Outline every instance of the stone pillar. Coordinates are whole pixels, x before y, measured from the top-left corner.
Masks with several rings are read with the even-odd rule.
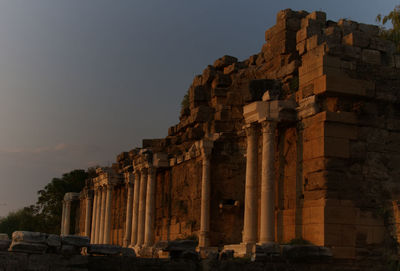
[[[132,212],[133,203],[133,183],[129,181],[128,180],[127,187],[127,199],[126,218],[125,232],[124,239],[124,246],[127,247],[131,242],[132,219],[133,211]]]
[[[138,225],[138,214],[139,210],[140,186],[140,170],[136,169],[135,170],[134,193],[133,198],[133,207],[132,222],[131,241],[131,245],[132,247],[136,245],[137,241]]]
[[[99,186],[97,190],[98,198],[98,204],[96,210],[97,208],[96,221],[95,240],[95,244],[99,244],[101,241],[101,237],[100,239],[101,233],[100,235],[101,229],[101,225],[102,207],[103,197],[102,188],[100,187]]]
[[[70,202],[69,200],[65,202],[65,217],[64,232],[63,234],[65,235],[69,235],[70,233],[70,225],[71,207],[71,200]]]
[[[137,241],[136,246],[142,246],[144,241],[145,220],[146,197],[147,181],[147,168],[143,168],[141,171],[140,192],[139,202],[138,221],[138,226]]]
[[[91,243],[93,244],[95,243],[96,229],[97,214],[98,206],[98,199],[99,199],[97,190],[95,190],[94,193],[93,206],[92,215],[91,230],[91,234],[90,239],[91,237]]]
[[[152,165],[148,170],[147,194],[146,196],[145,225],[145,229],[144,246],[148,247],[153,245],[154,239],[154,230],[155,196],[155,187],[156,179],[155,181],[156,173],[156,169]]]
[[[62,215],[61,220],[62,218],[61,224],[60,235],[63,235],[64,234],[65,226],[65,211],[66,213],[65,206],[65,202],[63,199],[62,204]]]
[[[275,148],[274,143],[276,126],[275,122],[266,121],[262,123],[262,160],[261,193],[261,205],[260,228],[260,243],[264,244],[271,243],[275,241],[275,217],[274,210],[275,212],[274,199],[274,150]]]
[[[210,217],[210,190],[211,186],[210,171],[210,161],[213,144],[212,141],[203,140],[201,143],[202,167],[201,205],[200,233],[199,240],[199,248],[205,248],[209,246]]]
[[[110,240],[111,228],[111,208],[112,198],[113,186],[112,184],[108,184],[106,188],[106,198],[105,215],[104,224],[105,222],[104,230],[103,244],[111,244]]]
[[[257,157],[258,153],[257,138],[257,128],[253,124],[246,128],[247,139],[246,172],[245,195],[244,225],[243,234],[243,243],[247,244],[251,244],[256,243],[257,239]]]
[[[92,196],[91,191],[87,191],[86,198],[86,205],[85,222],[85,236],[91,237],[90,236],[90,230],[92,211],[92,203],[93,199]]]
[[[100,222],[99,241],[98,243],[100,244],[104,244],[104,239],[105,221],[106,205],[107,191],[106,187],[102,187],[102,198],[101,205]]]

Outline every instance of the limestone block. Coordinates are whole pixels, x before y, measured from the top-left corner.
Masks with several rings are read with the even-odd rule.
[[[13,241],[11,245],[9,250],[15,252],[21,252],[25,253],[34,254],[36,253],[41,254],[45,253],[48,247],[47,245],[41,243],[35,242],[15,241]]]
[[[302,65],[299,69],[299,74],[300,76],[306,74],[315,70],[320,67],[322,67],[327,68],[327,67],[340,69],[341,67],[341,61],[340,57],[331,56],[326,54],[324,53],[326,52],[321,52],[320,49],[316,48],[315,49],[302,56]]]
[[[356,31],[358,27],[358,23],[353,21],[344,19],[340,19],[337,24],[342,29],[343,35],[344,36],[352,32]]]
[[[215,76],[216,76],[217,72],[214,67],[209,65],[203,72],[202,77],[202,85],[204,85],[210,83],[211,83]]]
[[[308,207],[304,207],[302,210],[303,225],[304,224],[320,224],[324,223],[324,206],[312,206]]]
[[[368,36],[363,33],[359,31],[355,31],[343,37],[342,43],[347,45],[354,46],[362,48],[366,48],[369,46],[370,42],[370,40]]]
[[[321,11],[314,11],[306,16],[307,19],[315,20],[316,21],[322,25],[325,25],[326,21],[326,13]]]
[[[88,254],[103,255],[119,255],[122,251],[122,250],[121,246],[113,245],[94,244],[90,244],[87,248],[87,252]]]
[[[303,239],[307,240],[316,245],[324,246],[324,224],[322,223],[320,224],[304,224],[303,227],[303,235],[302,233]]]
[[[350,78],[344,74],[336,73],[338,74],[330,73],[332,74],[322,76],[317,78],[313,80],[314,86],[314,94],[330,93],[339,95],[364,96],[368,97],[372,96],[375,89],[375,84],[373,81],[369,81]]]
[[[358,25],[358,29],[362,32],[370,36],[377,36],[379,33],[379,27],[377,25],[373,25],[369,24],[359,23]]]
[[[61,237],[61,241],[63,245],[70,245],[78,247],[86,247],[89,245],[90,241],[90,239],[89,238],[85,236],[69,235],[65,235]]]
[[[2,233],[0,233],[0,241],[10,240],[9,239],[8,234]]]
[[[237,62],[238,61],[236,57],[231,56],[227,55],[224,56],[216,60],[213,65],[216,69],[223,69],[223,68],[228,66],[232,64]]]
[[[313,139],[309,141],[305,141],[303,145],[303,159],[311,159],[319,157],[330,157],[345,158],[349,158],[349,140],[344,138],[322,137],[318,137],[320,138]]]
[[[203,105],[200,106],[195,108],[194,108],[191,113],[190,120],[191,123],[196,122],[205,122],[211,119],[212,118],[213,110],[213,109],[207,106]]]
[[[0,240],[0,251],[7,251],[9,249],[11,242],[11,240]]]
[[[296,49],[301,57],[303,55],[306,53],[306,40],[304,40],[302,41],[298,43],[297,42]]]
[[[196,75],[193,80],[192,85],[194,87],[202,85],[202,75]]]
[[[39,243],[46,244],[47,235],[44,233],[37,232],[19,231],[15,231],[12,235],[12,241],[15,242],[35,243]]]
[[[377,50],[365,49],[363,50],[362,51],[362,61],[366,62],[367,63],[377,65],[381,65],[381,55],[380,51]]]
[[[61,237],[58,235],[53,234],[49,234],[46,240],[46,242],[49,247],[53,247],[58,248],[61,246]]]
[[[357,220],[358,213],[357,209],[351,206],[331,206],[327,205],[325,208],[325,223],[330,224],[355,224]]]
[[[296,37],[296,42],[298,43],[307,39],[315,35],[317,35],[321,34],[322,30],[322,28],[318,26],[314,25],[312,26],[310,26],[302,28],[297,32]]]

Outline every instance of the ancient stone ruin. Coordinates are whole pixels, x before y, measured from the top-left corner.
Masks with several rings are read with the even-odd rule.
[[[66,235],[73,234],[90,237],[90,244],[107,244],[133,248],[140,257],[165,257],[165,245],[168,241],[193,239],[199,241],[194,249],[202,258],[219,252],[221,257],[268,257],[285,254],[284,244],[308,243],[301,251],[312,251],[310,254],[359,261],[375,259],[381,260],[388,255],[396,255],[400,236],[400,94],[400,56],[392,42],[380,38],[378,26],[357,23],[349,20],[327,21],[325,13],[284,10],[278,13],[276,24],[265,32],[265,43],[260,52],[241,62],[229,55],[217,60],[194,79],[189,89],[189,105],[182,109],[179,124],[169,128],[167,137],[160,139],[143,139],[143,147],[119,154],[116,163],[109,168],[97,168],[97,177],[88,180],[84,189],[80,194],[69,193],[65,195],[61,234]]]

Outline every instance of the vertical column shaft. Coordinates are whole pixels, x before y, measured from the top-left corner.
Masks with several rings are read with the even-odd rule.
[[[107,191],[106,187],[103,187],[102,190],[102,198],[101,204],[100,223],[99,240],[99,244],[104,244],[104,236],[105,220],[106,204],[106,200],[107,194],[106,196]]]
[[[93,206],[92,215],[91,230],[91,234],[90,239],[91,237],[91,243],[93,244],[95,243],[95,239],[96,223],[97,218],[98,202],[99,197],[98,196],[97,190],[95,190],[94,193]]]
[[[209,246],[209,242],[210,220],[210,166],[210,161],[211,149],[202,149],[202,170],[201,203],[201,214],[200,225],[199,248],[205,248]]]
[[[262,165],[261,188],[261,205],[260,228],[260,242],[265,244],[267,243],[271,243],[275,241],[275,217],[274,210],[275,212],[274,199],[274,147],[275,149],[274,143],[276,126],[276,122],[264,122],[262,125]]]
[[[149,167],[148,172],[147,193],[146,197],[145,224],[145,230],[144,245],[147,246],[152,246],[154,241],[154,223],[155,201],[155,183],[156,169],[153,167]]]
[[[71,208],[71,201],[66,201],[65,216],[64,235],[69,235],[70,233],[70,224]]]
[[[258,148],[257,143],[257,131],[255,126],[251,125],[250,127],[246,128],[247,140],[246,179],[245,188],[245,199],[244,222],[243,239],[243,243],[255,243],[257,240],[257,152]]]
[[[96,218],[96,222],[95,239],[95,244],[99,244],[101,240],[100,238],[101,224],[101,220],[102,208],[103,196],[102,189],[103,188],[99,187],[97,192],[98,196],[98,201]]]
[[[65,224],[65,202],[63,199],[62,205],[62,209],[61,224],[60,234],[62,235],[64,234]]]
[[[131,246],[135,246],[137,242],[138,224],[139,201],[140,195],[140,175],[139,170],[136,169],[135,172],[134,192],[133,199],[133,203],[132,222],[131,243]]]
[[[86,200],[86,206],[85,223],[85,236],[90,236],[91,217],[92,215],[92,199],[91,195],[88,194]]]
[[[131,242],[132,221],[132,219],[133,211],[132,213],[133,201],[133,184],[129,182],[128,181],[127,188],[127,199],[126,218],[125,232],[124,239],[124,246],[127,247]]]
[[[110,240],[111,228],[111,209],[112,197],[113,187],[110,183],[107,187],[106,192],[106,199],[105,218],[104,236],[103,243],[106,244],[111,244]]]
[[[147,169],[143,168],[141,172],[140,194],[139,203],[138,222],[138,226],[137,241],[136,245],[139,246],[143,245],[144,239],[145,219],[146,198],[147,180]]]

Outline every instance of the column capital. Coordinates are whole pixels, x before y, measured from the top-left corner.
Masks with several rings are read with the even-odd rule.
[[[245,129],[247,137],[248,136],[256,136],[258,133],[258,128],[257,130],[258,126],[257,123],[250,123],[252,124],[245,125],[243,128]]]
[[[201,155],[203,159],[209,159],[211,155],[214,144],[214,141],[208,139],[204,139],[200,141],[200,146]]]
[[[277,122],[276,121],[272,121],[266,120],[262,122],[261,121],[262,133],[267,133],[271,134],[274,133],[277,126]]]

